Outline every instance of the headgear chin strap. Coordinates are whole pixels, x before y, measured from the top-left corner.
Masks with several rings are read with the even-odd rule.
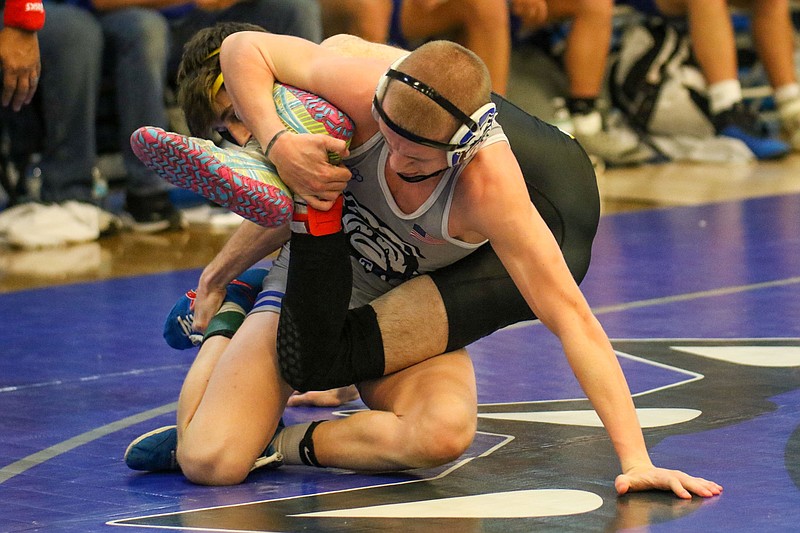
[[[496,114],[496,105],[492,102],[485,104],[469,116],[427,84],[409,75],[394,69],[405,57],[394,63],[380,79],[373,100],[373,110],[390,129],[402,137],[417,143],[446,151],[448,167],[453,167],[471,155],[474,148],[478,146],[488,132],[492,125]],[[382,104],[390,80],[395,80],[411,87],[426,96],[448,112],[461,124],[449,141],[445,143],[425,138],[413,133],[398,125],[388,117],[383,109]]]

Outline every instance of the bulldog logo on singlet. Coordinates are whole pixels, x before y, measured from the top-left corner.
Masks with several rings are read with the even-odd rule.
[[[366,271],[374,274],[385,281],[405,281],[418,274],[419,258],[423,257],[418,248],[406,242],[369,210],[362,205],[346,191],[344,195],[343,226],[349,237],[351,252]]]

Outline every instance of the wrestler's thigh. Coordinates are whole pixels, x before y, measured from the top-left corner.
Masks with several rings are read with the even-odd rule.
[[[287,399],[292,391],[280,376],[275,344],[279,314],[264,312],[249,315],[226,348],[210,377],[207,389],[189,427],[198,436],[211,442],[234,443],[237,451],[245,457],[255,459],[267,445],[282,413]]]
[[[471,343],[504,327],[525,320],[534,318],[532,311],[512,280],[494,251],[489,244],[484,244],[478,250],[454,263],[431,273],[430,276],[439,293],[439,298],[443,304],[448,325],[447,342],[444,352],[453,351],[467,346]]]
[[[391,373],[430,357],[444,353],[448,339],[448,320],[444,305],[439,291],[429,276],[423,275],[402,284],[373,301],[370,305],[375,310],[382,337],[385,356],[385,373]]]
[[[390,411],[402,419],[423,421],[427,420],[470,425],[474,429],[477,418],[477,396],[474,369],[466,350],[463,349],[434,357],[397,372],[372,381],[359,384],[362,400],[370,409]]]

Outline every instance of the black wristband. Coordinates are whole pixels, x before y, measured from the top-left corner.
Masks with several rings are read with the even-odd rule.
[[[269,154],[274,145],[280,136],[281,136],[289,131],[285,129],[282,129],[276,133],[268,143],[264,153],[265,157],[269,160]]]

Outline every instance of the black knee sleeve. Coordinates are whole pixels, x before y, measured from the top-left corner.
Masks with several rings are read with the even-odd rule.
[[[346,236],[342,232],[320,237],[293,234],[286,292],[283,301],[277,339],[277,349],[282,376],[291,386],[300,391],[330,389],[382,376],[385,364],[382,339],[375,312],[370,305],[348,311],[352,282],[352,273]]]
[[[284,307],[278,334],[278,350],[281,373],[286,382],[298,391],[323,390],[340,387],[379,377],[384,374],[385,362],[382,340],[376,314],[371,306],[365,306],[349,311],[338,335],[329,337],[309,334],[308,321],[298,320],[295,314]]]

